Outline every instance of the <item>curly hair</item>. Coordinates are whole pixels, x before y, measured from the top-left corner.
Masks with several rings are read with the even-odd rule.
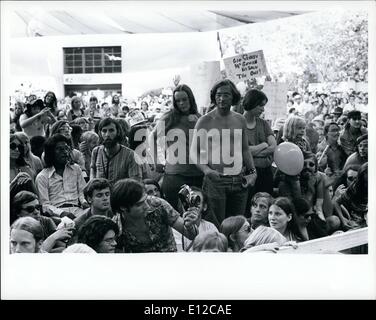
[[[87,184],[84,188],[83,191],[85,199],[88,200],[88,197],[92,198],[94,190],[102,190],[106,188],[110,188],[111,190],[111,186],[108,180],[104,178],[95,178],[90,180],[89,180]]]
[[[61,142],[65,142],[69,147],[69,142],[70,140],[64,136],[60,134],[54,134],[54,135],[47,139],[46,143],[44,145],[44,157],[45,167],[47,168],[52,167],[55,163],[55,150],[57,143]]]
[[[97,252],[98,247],[102,241],[107,232],[111,230],[114,231],[116,236],[119,234],[119,229],[117,224],[108,217],[98,215],[94,215],[84,222],[82,226],[79,228],[78,235],[78,243],[82,243],[88,245]]]

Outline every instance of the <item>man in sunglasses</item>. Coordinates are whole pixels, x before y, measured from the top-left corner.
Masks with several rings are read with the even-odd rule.
[[[304,152],[304,165],[303,169],[300,174],[300,181],[301,195],[310,205],[315,211],[319,218],[325,221],[325,218],[323,212],[324,190],[324,180],[319,177],[318,170],[317,159],[314,153],[308,152]]]
[[[86,184],[81,170],[78,165],[69,163],[70,153],[69,140],[64,136],[60,134],[55,134],[46,141],[45,148],[45,164],[46,168],[39,173],[36,179],[36,185],[39,195],[40,202],[43,206],[43,211],[59,217],[67,216],[72,219],[84,213],[84,209],[89,207],[88,202],[84,199],[83,190]]]

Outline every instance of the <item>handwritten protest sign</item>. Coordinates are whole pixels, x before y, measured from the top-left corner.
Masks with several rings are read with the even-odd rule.
[[[253,52],[239,55],[227,58],[223,60],[225,66],[227,77],[236,83],[243,80],[252,79],[256,78],[261,76],[268,75],[264,55],[262,50]]]
[[[272,120],[274,121],[279,118],[286,118],[287,109],[286,106],[287,92],[288,88],[287,83],[274,82],[270,82],[266,81],[262,90],[268,98],[268,102],[265,108],[265,112],[264,112],[266,120]]]

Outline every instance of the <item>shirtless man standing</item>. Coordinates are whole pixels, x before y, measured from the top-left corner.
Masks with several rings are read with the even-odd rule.
[[[242,187],[242,179],[245,175],[249,175],[248,185],[254,185],[257,176],[252,156],[248,148],[248,143],[246,133],[246,122],[244,116],[230,110],[231,106],[237,104],[241,97],[239,92],[231,81],[226,79],[215,84],[210,93],[211,101],[215,106],[213,110],[200,118],[197,123],[194,130],[190,152],[190,158],[204,174],[203,189],[208,195],[209,204],[220,224],[227,217],[245,213],[248,192],[246,188]]]

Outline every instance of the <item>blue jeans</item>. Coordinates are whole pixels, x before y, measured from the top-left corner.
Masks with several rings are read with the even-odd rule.
[[[248,189],[241,186],[241,180],[244,175],[239,175],[237,176],[221,176],[219,181],[213,181],[206,176],[204,177],[203,184],[203,191],[207,193],[209,205],[212,210],[220,225],[224,219],[231,216],[240,215],[244,215],[246,207],[248,194]]]

